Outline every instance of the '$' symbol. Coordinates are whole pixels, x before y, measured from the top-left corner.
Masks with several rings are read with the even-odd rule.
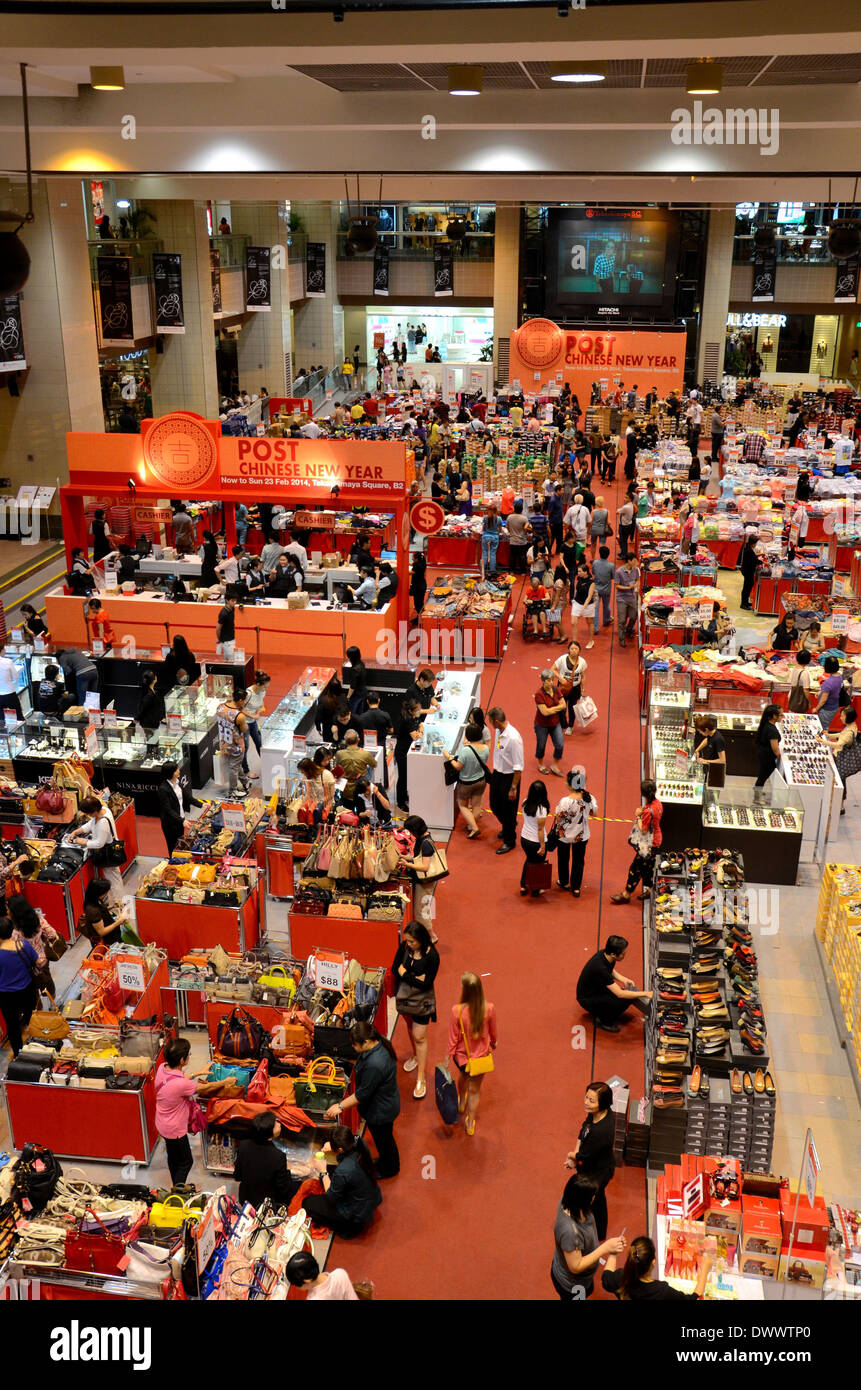
[[[429,527],[434,525],[436,520],[436,513],[434,508],[428,505],[423,504],[419,510],[418,517],[420,525],[424,527]]]

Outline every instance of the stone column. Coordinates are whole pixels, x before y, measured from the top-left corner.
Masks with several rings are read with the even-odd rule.
[[[521,208],[516,206],[496,206],[495,223],[493,280],[494,335],[495,349],[494,356],[496,381],[503,382],[508,379],[508,347],[511,332],[518,328],[519,306],[519,273]]]
[[[160,335],[163,352],[150,352],[153,411],[155,418],[174,410],[191,410],[208,419],[218,419],[219,401],[216,366],[215,331],[212,307],[209,243],[204,205],[188,201],[146,201],[157,219],[154,230],[166,253],[181,254],[185,334]]]
[[[326,246],[326,297],[305,299],[295,306],[295,320],[294,365],[315,366],[321,365],[328,370],[342,362],[344,350],[343,331],[343,312],[337,298],[337,241],[338,207],[329,203],[294,203],[291,208],[302,218],[308,242],[324,242]]]
[[[251,246],[270,246],[273,266],[271,273],[271,308],[269,312],[250,313],[237,340],[237,356],[240,387],[250,394],[258,393],[263,385],[272,396],[291,395],[292,385],[289,279],[287,260],[287,225],[279,211],[279,203],[274,202],[249,204],[233,203],[231,231],[249,237]]]
[[[730,294],[735,216],[733,209],[712,209],[710,213],[705,280],[701,313],[697,365],[697,379],[700,383],[707,378],[719,384],[723,373],[726,333],[726,323]]]

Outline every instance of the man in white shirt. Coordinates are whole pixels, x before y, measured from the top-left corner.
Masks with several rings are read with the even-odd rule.
[[[310,419],[305,424],[300,427],[300,433],[303,437],[311,439],[319,438],[324,432],[314,419]]]
[[[350,586],[346,586],[351,594],[353,601],[367,608],[372,606],[377,594],[376,582],[372,571],[364,568],[361,572],[362,579],[359,585],[354,589]]]
[[[697,453],[703,416],[703,408],[697,397],[697,393],[691,393],[691,400],[685,416],[688,422],[688,444],[692,454]]]
[[[0,709],[9,709],[14,710],[18,718],[22,719],[22,712],[18,696],[15,690],[16,667],[10,659],[0,656]]]
[[[582,493],[577,492],[574,497],[572,505],[564,515],[564,525],[570,529],[578,541],[585,542],[591,517],[589,509],[584,505]]]
[[[504,710],[496,705],[488,711],[488,721],[494,730],[493,751],[493,768],[490,786],[490,810],[499,821],[502,827],[499,837],[503,842],[496,850],[497,855],[505,854],[516,848],[516,829],[519,788],[524,766],[524,749],[522,737],[515,727],[508,722]]]
[[[283,548],[284,553],[296,556],[303,571],[307,570],[308,564],[308,558],[307,549],[296,540],[291,538],[288,533]],[[277,556],[275,562],[277,564]]]

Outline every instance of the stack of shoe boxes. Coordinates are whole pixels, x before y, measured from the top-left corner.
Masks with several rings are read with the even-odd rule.
[[[707,1156],[719,1158],[729,1154],[731,1097],[729,1081],[713,1078],[710,1083],[708,1136],[705,1151]]]
[[[753,1123],[753,1095],[732,1090],[730,1120],[729,1145],[727,1152],[738,1158],[743,1168],[747,1169]]]
[[[626,1163],[631,1166],[647,1167],[651,1128],[651,1107],[645,1098],[638,1099],[632,1098],[629,1103],[627,1129],[624,1158]]]
[[[705,1155],[708,1134],[710,1093],[704,1091],[702,1085],[694,1095],[690,1093],[690,1079],[688,1085],[687,1112],[687,1124],[685,1144],[685,1152],[698,1156]]]
[[[614,1158],[617,1165],[622,1164],[624,1158],[626,1127],[630,1095],[628,1083],[617,1074],[608,1079],[607,1083],[610,1087],[613,1095],[612,1110],[614,1126]]]
[[[749,1149],[747,1155],[747,1166],[749,1171],[763,1174],[770,1170],[772,1156],[776,1110],[776,1095],[755,1091],[753,1098],[753,1115]]]

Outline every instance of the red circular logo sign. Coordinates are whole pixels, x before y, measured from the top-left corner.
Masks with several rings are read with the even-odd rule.
[[[413,528],[418,534],[430,536],[439,532],[445,522],[445,513],[440,505],[431,499],[427,499],[414,504],[410,512],[410,522]]]
[[[559,326],[546,318],[536,318],[528,321],[519,328],[516,335],[516,349],[520,357],[525,364],[536,369],[548,368],[555,363],[562,349],[563,343],[563,334]]]
[[[145,463],[158,481],[170,489],[185,495],[209,478],[216,466],[218,458],[216,439],[203,421],[195,416],[181,412],[175,412],[155,420],[147,430],[143,440],[143,451]]]

